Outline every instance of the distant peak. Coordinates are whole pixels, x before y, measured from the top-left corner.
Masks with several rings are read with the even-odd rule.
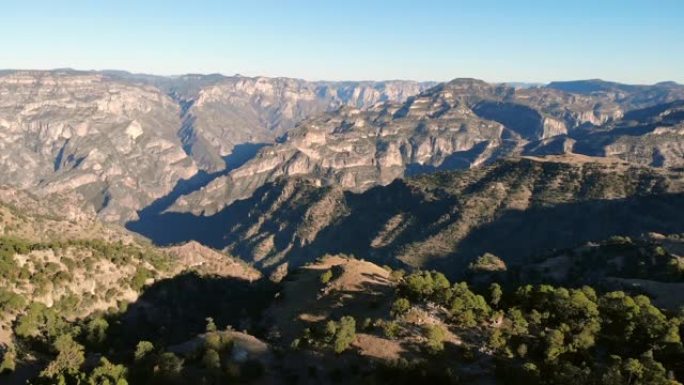
[[[655,84],[656,86],[673,87],[678,87],[682,85],[674,81],[663,81]]]
[[[482,80],[473,78],[457,78],[448,82],[447,84],[451,86],[466,86],[470,87],[475,86],[489,86],[489,83],[486,82]]]

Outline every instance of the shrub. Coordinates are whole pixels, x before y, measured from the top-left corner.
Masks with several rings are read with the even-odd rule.
[[[0,374],[8,372],[13,372],[16,368],[16,353],[13,348],[7,348],[9,349],[3,353],[2,360],[0,363]]]
[[[505,263],[502,259],[495,255],[490,253],[486,253],[474,260],[469,266],[469,270],[476,272],[500,272],[508,270]]]
[[[139,362],[149,357],[149,356],[154,350],[154,346],[151,342],[143,340],[137,343],[134,355],[134,361]]]
[[[320,282],[323,284],[327,284],[332,279],[333,275],[332,271],[330,270],[328,270],[321,274],[320,278]]]
[[[399,330],[400,328],[398,323],[394,321],[388,321],[383,323],[382,325],[383,333],[387,339],[394,339],[398,336]]]
[[[134,275],[131,280],[131,288],[136,291],[140,291],[144,286],[148,278],[152,278],[152,274],[149,270],[142,267],[138,267]]]
[[[411,305],[409,300],[405,298],[398,298],[393,304],[391,309],[391,313],[395,316],[403,315],[404,314],[410,309]]]
[[[335,336],[334,345],[334,350],[336,353],[340,353],[347,349],[356,337],[356,323],[353,317],[349,316],[345,316],[340,319],[338,328]]]
[[[444,340],[446,336],[446,331],[442,326],[438,325],[425,325],[423,330],[424,334],[427,339],[426,346],[427,351],[431,354],[436,354],[444,350]]]

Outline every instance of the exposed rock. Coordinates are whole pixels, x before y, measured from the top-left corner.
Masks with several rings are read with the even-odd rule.
[[[428,83],[404,82],[307,82],[303,80],[193,75],[167,78],[118,72],[84,72],[69,70],[49,71],[5,71],[0,77],[0,176],[3,184],[27,189],[41,196],[75,192],[84,198],[84,205],[95,211],[104,221],[124,222],[138,218],[136,212],[170,193],[180,180],[192,178],[199,170],[222,171],[236,144],[248,142],[271,142],[307,116],[346,104],[364,107],[386,100],[401,100],[426,88]]]
[[[617,102],[603,95],[570,94],[550,88],[534,88],[516,89],[501,85],[491,85],[475,79],[457,79],[428,90],[402,103],[385,103],[363,110],[347,107],[306,120],[288,134],[284,142],[263,148],[254,159],[225,176],[216,179],[204,189],[178,200],[172,210],[212,213],[236,200],[248,197],[260,186],[281,177],[306,176],[322,185],[336,185],[352,191],[363,191],[377,185],[385,185],[400,177],[439,170],[467,168],[491,162],[502,157],[525,154],[560,154],[574,151],[591,155],[613,155],[626,154],[623,159],[646,165],[675,165],[680,159],[682,140],[656,145],[647,145],[653,140],[640,137],[636,145],[617,147],[618,143],[599,149],[585,149],[583,142],[575,146],[575,141],[608,127],[607,136],[612,139],[618,138],[619,130],[611,128],[632,117]],[[668,132],[659,135],[666,138],[674,134]],[[657,161],[660,155],[668,161]]]
[[[0,176],[5,184],[28,189],[45,198],[49,195],[77,192],[85,199],[85,203],[98,212],[101,218],[110,221],[121,221],[135,218],[137,210],[169,192],[178,180],[190,177],[198,171],[194,163],[185,153],[175,133],[179,123],[179,108],[173,100],[153,87],[132,85],[110,80],[99,74],[88,73],[25,71],[0,76]]]

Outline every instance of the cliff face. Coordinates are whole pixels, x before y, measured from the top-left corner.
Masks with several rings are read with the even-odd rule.
[[[209,75],[162,77],[113,72],[54,71],[5,71],[0,78],[0,173],[3,183],[44,196],[74,192],[82,198],[84,206],[106,221],[125,222],[136,219],[140,210],[160,201],[176,201],[173,210],[212,213],[232,202],[250,196],[259,186],[282,177],[305,176],[322,185],[337,185],[347,190],[362,191],[377,185],[385,185],[400,177],[439,170],[467,168],[510,156],[573,153],[620,158],[636,164],[672,167],[684,164],[681,123],[684,119],[681,103],[672,101],[684,94],[680,85],[629,86],[610,83],[553,84],[547,87],[515,88],[462,78],[438,85],[405,81],[369,82],[310,82],[296,79]]]
[[[649,165],[660,167],[684,167],[684,100],[657,105],[652,107],[631,111],[621,120],[607,124],[597,129],[580,132],[576,135],[577,142],[574,147],[576,151],[593,155],[617,157],[636,164]]]
[[[300,80],[211,76],[192,76],[168,78],[113,72],[100,73],[60,70],[56,71],[9,71],[0,76],[0,177],[3,184],[26,189],[42,196],[74,192],[84,197],[84,205],[94,209],[104,221],[123,222],[135,219],[139,210],[171,192],[179,181],[193,177],[201,170],[219,172],[224,169],[236,144],[270,142],[310,114],[314,114],[348,103],[364,107],[385,100],[393,100],[422,89],[427,85],[411,82],[364,83],[313,83]]]
[[[663,111],[629,111],[614,98],[603,94],[572,94],[551,88],[514,89],[503,85],[491,85],[475,79],[457,79],[422,92],[402,103],[385,103],[363,110],[346,107],[306,120],[290,132],[282,142],[262,149],[254,159],[225,176],[218,178],[202,190],[179,199],[174,210],[211,213],[238,199],[248,197],[257,188],[266,182],[289,176],[307,176],[319,184],[340,186],[346,190],[363,191],[375,185],[386,185],[396,178],[438,170],[472,167],[507,156],[576,153],[598,156],[613,156],[642,165],[669,166],[682,164],[681,146],[684,141],[677,128],[682,114],[672,113],[665,119]],[[636,130],[638,136],[626,135],[624,127],[640,124],[658,125],[654,121],[667,122],[667,127]],[[637,114],[645,115],[636,121]]]
[[[186,102],[183,125],[184,141],[196,158],[204,156],[207,150],[215,161],[206,164],[207,168],[219,168],[223,165],[217,160],[230,154],[236,145],[244,143],[272,143],[277,137],[286,133],[305,118],[346,106],[364,109],[385,101],[401,101],[426,89],[429,84],[406,81],[368,82],[309,82],[297,79],[279,78],[268,78],[226,77],[195,92],[181,91],[175,95]]]
[[[136,210],[168,192],[180,178],[188,178],[197,172],[196,164],[184,152],[175,131],[179,123],[179,108],[173,100],[156,89],[111,81],[98,74],[47,72],[19,72],[0,77],[0,173],[3,183],[28,189],[40,195],[77,191],[109,222],[133,218]]]

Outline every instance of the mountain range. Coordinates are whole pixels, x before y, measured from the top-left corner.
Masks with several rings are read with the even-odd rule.
[[[123,222],[135,218],[137,211],[170,192],[179,181],[189,179],[199,172],[211,173],[235,167],[263,143],[270,143],[306,116],[332,109],[344,104],[366,107],[383,100],[400,100],[430,85],[413,82],[312,83],[293,79],[277,79],[191,75],[169,78],[129,74],[121,72],[85,72],[69,70],[49,71],[5,71],[0,78],[0,176],[5,184],[29,190],[41,195],[77,192],[104,221]],[[247,155],[234,150],[235,145],[246,147]]]
[[[565,81],[546,84],[500,83],[460,77],[444,83],[404,81],[307,81],[299,79],[192,74],[169,76],[63,69],[47,71],[0,70],[0,383],[71,384],[367,383],[678,384],[684,376],[680,293],[684,275],[684,86],[671,82],[636,86],[598,80]]]

